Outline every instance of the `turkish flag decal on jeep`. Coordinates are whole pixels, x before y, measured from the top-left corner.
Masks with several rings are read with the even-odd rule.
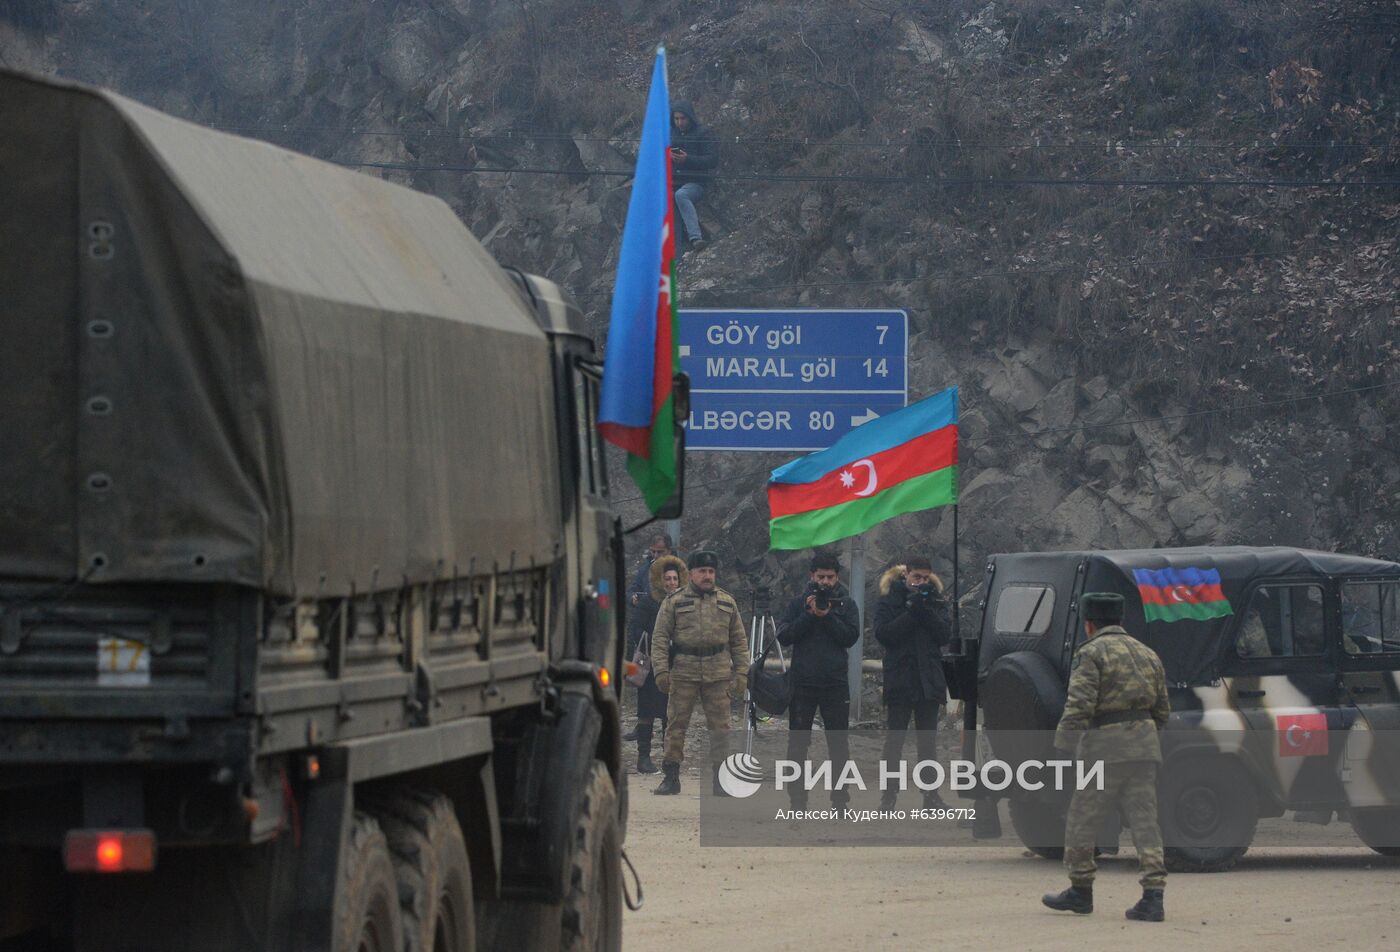
[[[1278,757],[1321,756],[1328,754],[1328,738],[1326,714],[1319,712],[1299,714],[1281,714],[1276,716],[1276,728],[1278,735]]]

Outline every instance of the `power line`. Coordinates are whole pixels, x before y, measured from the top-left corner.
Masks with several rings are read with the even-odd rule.
[[[1153,417],[1142,417],[1102,423],[1043,428],[1033,431],[1011,431],[960,444],[959,449],[970,448],[1016,439],[1029,440],[1056,433],[1085,432],[1123,426],[1129,426],[1224,414],[1256,412],[1277,407],[1358,394],[1368,393],[1400,386],[1400,379],[1372,385],[1225,407],[1217,407]],[[697,483],[687,483],[685,492],[765,474],[772,470],[766,467]],[[613,501],[616,505],[642,500],[641,495]],[[1361,428],[1363,423],[1333,428],[1340,431],[1348,431]]]
[[[1372,148],[1387,148],[1389,144],[1346,141],[1275,141],[1264,137],[1238,141],[1146,140],[1119,139],[1110,135],[1100,139],[1078,141],[1035,138],[1017,141],[942,139],[920,141],[911,139],[849,140],[806,137],[802,138],[719,136],[702,137],[696,141],[720,145],[801,145],[817,148],[899,148],[920,149],[943,148],[979,150],[1076,150],[1113,154],[1119,151],[1151,150],[1188,151],[1236,151],[1246,149],[1294,150],[1362,150]],[[265,132],[304,134],[316,133],[372,137],[395,137],[449,138],[465,142],[494,142],[499,140],[562,141],[581,143],[640,143],[638,136],[590,136],[556,132],[514,129],[488,133],[476,133],[432,128],[404,129],[347,128],[277,125],[227,126],[223,131],[238,134]]]
[[[971,273],[937,273],[910,277],[831,282],[816,282],[782,285],[769,285],[738,287],[677,288],[677,295],[683,297],[712,293],[735,293],[839,287],[908,284],[920,283],[926,281],[975,280],[1026,275],[1056,274],[1082,270],[1087,265],[1079,265],[1041,269],[1019,269],[995,272]],[[612,294],[611,289],[589,289],[576,296],[580,297],[594,297]]]
[[[795,183],[814,183],[925,186],[935,188],[990,186],[1008,187],[1033,186],[1138,188],[1234,187],[1299,188],[1400,187],[1400,179],[1340,180],[1284,178],[1139,178],[1057,178],[1035,177],[1007,178],[986,177],[941,178],[933,176],[912,176],[804,173],[715,173],[704,176],[706,181],[757,181]],[[346,167],[415,172],[457,172],[477,174],[528,174],[630,178],[634,173],[630,170],[598,169],[573,169],[527,166],[513,167],[449,165],[430,165],[392,162],[342,161],[337,163]]]
[[[915,284],[933,281],[967,281],[999,278],[1083,272],[1094,267],[1152,264],[1152,259],[1142,256],[1090,259],[1080,263],[1046,268],[1027,268],[988,272],[968,273],[947,272],[901,277],[847,281],[794,283],[796,284],[693,288],[677,287],[677,296],[687,298],[702,294],[717,293],[741,293],[786,290],[799,290],[840,287],[861,287]],[[1224,255],[1198,256],[1185,259],[1188,263],[1284,256],[1301,253],[1296,246],[1285,250],[1247,252]],[[574,297],[583,299],[611,295],[611,288],[598,288],[579,291]],[[1316,243],[1302,246],[1304,250],[1317,248],[1352,247],[1340,245]]]

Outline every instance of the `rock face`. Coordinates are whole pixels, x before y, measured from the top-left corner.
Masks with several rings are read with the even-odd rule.
[[[682,306],[904,307],[911,315],[910,396],[960,385],[963,591],[975,586],[986,553],[1041,548],[1287,543],[1400,557],[1400,460],[1394,422],[1400,409],[1395,199],[1391,191],[1016,186],[1016,180],[1400,177],[1393,111],[1400,75],[1387,69],[1396,41],[1310,9],[1268,9],[1238,0],[1168,0],[1148,5],[954,0],[919,13],[821,0],[803,5],[559,0],[494,4],[474,0],[151,0],[137,19],[116,0],[19,0],[0,9],[0,63],[104,84],[165,110],[339,161],[414,167],[384,174],[442,196],[503,261],[549,276],[574,292],[602,340],[630,181],[612,173],[630,168],[654,44],[670,48],[672,94],[693,99],[718,138],[724,172],[701,207],[711,246],[677,265]],[[731,565],[727,585],[741,593],[762,580],[794,586],[805,573],[806,554],[767,553],[764,475],[786,457],[694,455],[682,543],[716,545]],[[870,567],[921,550],[950,571],[952,514],[934,511],[899,518],[867,534]],[[1280,142],[1343,141],[1346,149],[1291,149]],[[627,484],[618,490],[630,522],[641,514]]]

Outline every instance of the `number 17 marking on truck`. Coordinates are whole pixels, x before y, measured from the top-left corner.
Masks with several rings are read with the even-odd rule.
[[[98,682],[99,686],[120,687],[137,687],[150,685],[150,656],[146,645],[142,642],[113,637],[101,637],[97,644],[97,660]]]

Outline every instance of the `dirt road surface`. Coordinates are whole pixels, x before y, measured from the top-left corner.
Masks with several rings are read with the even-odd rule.
[[[1372,950],[1400,948],[1400,865],[1362,848],[1263,848],[1251,851],[1228,873],[1171,876],[1167,891],[1167,923],[1127,923],[1122,912],[1140,896],[1132,850],[1102,861],[1093,915],[1082,917],[1043,909],[1040,894],[1067,885],[1059,864],[1025,855],[1008,828],[1001,845],[958,848],[700,848],[698,775],[683,769],[683,794],[659,798],[650,792],[660,778],[632,774],[627,848],[646,889],[643,910],[625,915],[624,948],[676,952],[763,948],[766,952],[862,949],[1119,950],[1147,941],[1151,948],[1187,950]]]

